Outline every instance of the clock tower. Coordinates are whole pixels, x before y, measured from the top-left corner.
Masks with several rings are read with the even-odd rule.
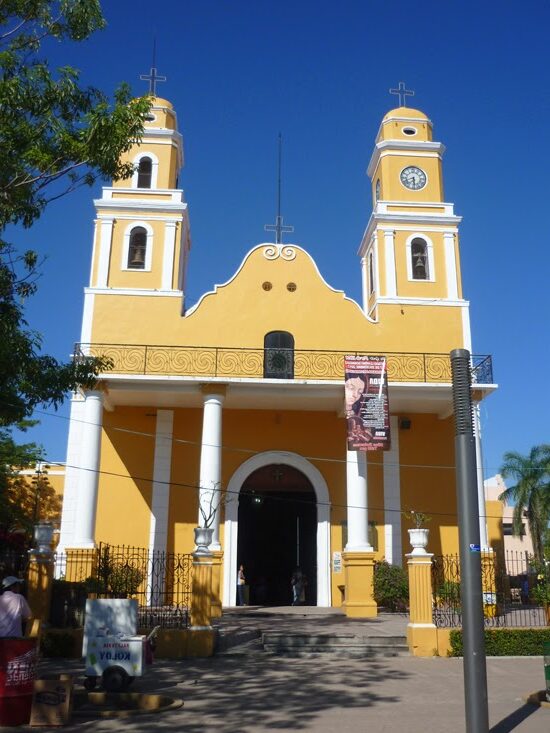
[[[373,203],[373,211],[359,249],[363,272],[363,303],[365,312],[373,321],[382,323],[396,307],[403,314],[403,306],[428,307],[430,311],[439,306],[464,308],[467,304],[463,301],[459,261],[458,228],[461,218],[454,214],[454,205],[444,201],[442,166],[444,144],[432,140],[432,122],[424,113],[416,109],[401,106],[388,112],[382,120],[367,172],[371,180]],[[467,323],[459,341],[469,348],[469,318]],[[442,318],[434,317],[439,324]]]

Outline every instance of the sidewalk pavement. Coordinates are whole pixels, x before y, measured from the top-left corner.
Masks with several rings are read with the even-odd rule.
[[[143,733],[179,730],[189,733],[280,733],[300,732],[331,733],[382,733],[400,731],[407,733],[461,733],[465,730],[462,661],[458,659],[398,657],[345,660],[323,657],[293,659],[268,655],[260,650],[246,654],[235,653],[208,659],[156,662],[143,678],[136,679],[131,689],[137,691],[166,693],[184,700],[184,707],[171,712],[120,719],[95,720],[71,725],[65,731],[90,730],[98,733],[123,729]],[[544,688],[543,658],[493,658],[488,660],[489,702],[491,733],[550,733],[550,710],[524,704],[522,695]],[[66,665],[51,661],[47,671],[67,671]]]

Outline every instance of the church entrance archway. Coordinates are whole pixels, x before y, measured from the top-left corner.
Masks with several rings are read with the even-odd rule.
[[[268,605],[275,606],[290,605],[292,598],[291,577],[295,569],[299,568],[306,579],[303,596],[300,600],[304,605],[317,605],[316,535],[317,519],[316,495],[310,482],[304,474],[292,466],[277,464],[271,464],[258,469],[248,476],[239,494],[237,565],[243,564],[249,589],[249,604],[254,605]]]
[[[325,607],[331,606],[330,581],[330,507],[328,487],[320,471],[306,459],[296,453],[280,451],[267,451],[255,455],[244,462],[235,472],[228,483],[227,490],[232,499],[225,506],[224,536],[223,543],[224,555],[223,606],[232,606],[236,605],[238,561],[251,568],[250,559],[239,555],[239,550],[245,551],[253,536],[246,534],[245,522],[253,508],[250,504],[253,496],[251,489],[254,483],[266,485],[266,476],[271,475],[271,489],[266,489],[261,499],[269,507],[278,501],[277,496],[285,487],[278,487],[276,478],[273,473],[278,468],[284,476],[286,471],[296,479],[296,491],[290,491],[296,495],[304,491],[313,517],[304,515],[300,532],[302,539],[308,526],[310,549],[306,551],[314,555],[314,560],[307,560],[312,570],[308,602]],[[290,575],[285,580],[288,590],[286,598],[290,599]],[[289,509],[285,521],[292,526],[292,515]],[[253,476],[261,468],[266,468],[266,473]],[[297,543],[296,524],[294,524],[294,542]],[[284,499],[289,505],[288,497],[281,496],[281,506]],[[247,569],[247,581],[253,579]],[[279,547],[273,546],[273,554],[277,553]],[[289,556],[298,549],[295,545]],[[282,507],[276,511],[284,515]],[[244,539],[238,542],[242,531]],[[260,545],[259,554],[265,552]],[[293,543],[289,540],[288,544],[292,549]],[[254,567],[254,578],[258,571]],[[300,552],[305,550],[303,543]],[[252,476],[254,481],[248,481]],[[313,534],[315,538],[313,548]]]

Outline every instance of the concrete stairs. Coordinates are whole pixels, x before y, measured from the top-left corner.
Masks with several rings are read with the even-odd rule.
[[[342,658],[395,657],[409,654],[405,636],[389,636],[359,635],[343,633],[316,634],[308,633],[287,633],[263,632],[261,639],[261,643],[265,652],[288,657],[307,657],[323,655],[329,655]]]

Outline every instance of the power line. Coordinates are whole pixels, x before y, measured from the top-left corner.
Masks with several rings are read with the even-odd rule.
[[[169,438],[175,443],[198,447],[204,445],[208,447],[220,447],[221,450],[232,452],[240,452],[252,455],[257,455],[265,451],[224,445],[220,446],[199,441],[188,440],[181,438],[177,438],[172,434],[159,432],[155,433],[114,426],[107,426],[81,419],[37,409],[35,412],[67,421],[73,421],[78,423],[111,429],[115,431],[137,436],[154,438],[159,437]],[[411,469],[433,469],[456,470],[456,465],[432,464],[409,464],[398,462],[383,462],[379,463],[374,461],[371,465],[377,465],[389,467],[397,467]],[[340,463],[344,464],[349,463],[345,459],[304,455],[303,457],[312,462]],[[491,468],[498,472],[500,468],[486,466],[487,469]],[[60,463],[53,461],[45,461],[51,463]],[[537,470],[545,471],[544,467]],[[290,452],[284,450],[280,452]]]

